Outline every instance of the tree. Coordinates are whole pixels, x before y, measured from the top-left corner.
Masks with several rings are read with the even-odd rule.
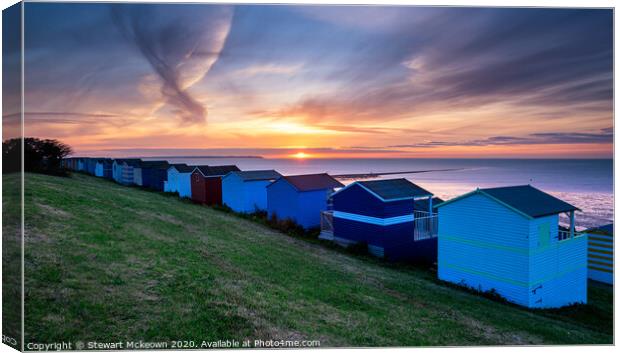
[[[68,174],[66,169],[62,167],[62,159],[73,152],[71,147],[57,140],[51,139],[41,139],[29,137],[23,139],[24,159],[24,171],[29,172],[39,173],[64,176]],[[20,172],[22,139],[16,138],[3,141],[3,173]]]

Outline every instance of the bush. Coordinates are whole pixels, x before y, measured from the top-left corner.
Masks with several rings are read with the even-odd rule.
[[[250,213],[250,218],[258,221],[263,220],[263,221],[268,219],[268,215],[267,211],[256,209],[251,215]]]
[[[213,205],[212,208],[219,211],[227,213],[234,213],[232,209],[228,206],[223,204],[222,205],[216,204],[217,205]]]
[[[484,290],[479,286],[478,288],[470,286],[463,280],[456,284],[448,281],[438,280],[442,284],[449,287],[462,290],[491,300],[507,304],[516,305],[508,301],[505,297],[498,293],[496,289],[492,288],[488,290]]]
[[[305,234],[305,230],[293,220],[289,218],[281,220],[274,214],[268,221],[269,226],[282,232],[292,235],[301,236]]]
[[[71,147],[57,140],[32,138],[23,138],[24,166],[24,171],[29,172],[40,173],[60,176],[64,176],[68,175],[67,170],[62,167],[62,159],[73,152]],[[22,139],[17,138],[3,141],[3,173],[21,172],[21,157]]]

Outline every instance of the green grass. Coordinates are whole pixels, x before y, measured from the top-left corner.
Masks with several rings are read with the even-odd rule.
[[[10,338],[3,341],[7,344],[14,348],[18,348],[21,343],[21,324],[22,320],[21,309],[22,276],[21,269],[22,246],[21,227],[21,192],[19,176],[15,175],[10,177],[10,183],[4,183],[2,191],[3,210],[2,219],[2,310],[2,335]]]
[[[132,339],[146,340],[294,339],[321,340],[321,346],[394,346],[612,343],[612,288],[600,285],[590,285],[590,304],[560,310],[534,311],[495,301],[439,282],[430,270],[387,263],[365,256],[356,256],[315,241],[288,236],[251,221],[228,213],[189,203],[167,195],[119,186],[108,181],[82,175],[65,178],[27,174],[26,178],[25,319],[25,343],[85,340],[112,341]],[[5,188],[18,186],[18,176],[8,175],[3,178]]]

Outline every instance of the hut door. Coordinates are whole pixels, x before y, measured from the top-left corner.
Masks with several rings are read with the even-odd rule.
[[[549,245],[550,239],[550,227],[549,223],[543,223],[538,226],[539,236],[539,241],[538,243],[539,247],[545,247]]]

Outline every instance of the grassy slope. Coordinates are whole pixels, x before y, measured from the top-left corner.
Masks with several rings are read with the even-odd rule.
[[[21,305],[22,301],[21,252],[22,245],[21,228],[21,191],[18,176],[13,176],[12,181],[9,185],[5,184],[2,190],[2,212],[2,270],[3,274],[2,279],[2,334],[12,338],[15,341],[9,340],[4,341],[16,349],[21,343]]]
[[[157,340],[174,339],[204,340],[258,338],[320,339],[323,346],[446,345],[497,344],[612,343],[612,290],[608,287],[591,285],[590,296],[592,304],[568,310],[554,311],[530,311],[491,300],[443,285],[429,271],[387,264],[367,257],[353,256],[317,243],[293,238],[223,212],[181,201],[174,197],[120,186],[100,179],[79,175],[69,178],[26,175],[26,341],[45,342],[74,339],[108,341],[131,339]],[[4,188],[17,186],[16,176],[4,176]]]

